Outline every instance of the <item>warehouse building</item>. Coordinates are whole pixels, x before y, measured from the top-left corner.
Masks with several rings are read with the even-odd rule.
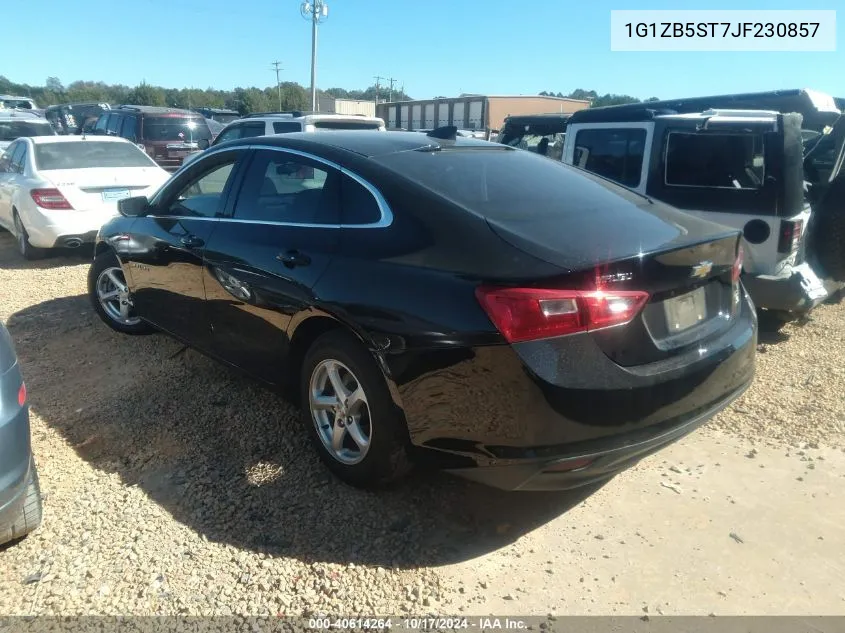
[[[546,96],[501,96],[467,94],[454,98],[438,98],[427,100],[379,103],[376,107],[376,115],[383,119],[388,129],[418,130],[453,125],[461,129],[489,132],[500,130],[506,117],[512,115],[519,115],[563,112],[570,113],[590,107],[590,101]]]
[[[374,102],[370,100],[340,99],[331,97],[327,95],[321,95],[318,100],[318,109],[320,113],[324,113],[354,115],[375,116],[375,111],[376,107]]]

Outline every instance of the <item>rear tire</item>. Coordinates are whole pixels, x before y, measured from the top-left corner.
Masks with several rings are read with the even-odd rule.
[[[13,213],[13,219],[18,249],[21,255],[27,260],[35,260],[44,258],[47,253],[47,249],[33,247],[29,242],[29,236],[16,209]]]
[[[42,523],[43,508],[38,475],[34,462],[30,471],[30,476],[27,486],[25,500],[17,515],[8,523],[0,523],[0,545],[23,538],[37,528]]]
[[[88,292],[91,303],[94,310],[104,323],[117,332],[133,335],[148,334],[154,331],[152,327],[135,315],[131,303],[132,299],[119,261],[114,252],[109,250],[96,256],[89,270],[88,279]],[[111,294],[115,295],[111,298],[105,298]]]
[[[361,488],[379,488],[401,479],[412,469],[408,454],[409,440],[403,414],[393,401],[383,374],[369,351],[353,335],[336,329],[321,336],[312,345],[305,357],[300,375],[301,416],[320,458],[333,473],[346,483]],[[341,398],[333,386],[340,380]],[[333,444],[337,432],[342,439]],[[363,439],[367,445],[362,448]]]

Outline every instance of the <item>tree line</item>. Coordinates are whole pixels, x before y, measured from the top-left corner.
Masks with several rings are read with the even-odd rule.
[[[57,77],[49,77],[43,86],[15,83],[0,74],[0,93],[31,97],[41,108],[62,103],[88,102],[160,106],[191,109],[201,107],[225,108],[237,111],[241,114],[266,111],[282,110],[308,110],[311,106],[310,91],[296,82],[282,82],[280,86],[236,88],[230,90],[185,88],[177,89],[151,85],[145,82],[133,87],[125,85],[91,81],[75,81],[65,86]],[[363,90],[348,90],[341,88],[331,88],[317,93],[339,98],[376,100],[376,85]],[[378,92],[380,100],[386,100],[390,96],[387,87],[381,86]],[[393,90],[393,99],[411,99],[402,91]],[[279,96],[281,91],[281,105]]]
[[[560,92],[542,91],[539,95],[583,100],[587,100],[591,102],[592,107],[598,107],[634,103],[658,101],[658,97],[652,97],[644,100],[628,95],[624,95],[608,93],[600,96],[595,90],[589,90],[577,89],[566,95]]]

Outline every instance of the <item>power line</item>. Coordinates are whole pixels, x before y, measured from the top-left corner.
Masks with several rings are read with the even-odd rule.
[[[380,84],[381,80],[386,79],[385,77],[377,76],[375,76],[376,83],[375,86],[375,101],[376,105],[378,104],[379,94]]]
[[[271,70],[275,70],[277,82],[277,86],[279,105],[279,111],[283,111],[282,103],[282,99],[280,79],[280,71],[282,70],[280,61],[275,61],[271,63]]]

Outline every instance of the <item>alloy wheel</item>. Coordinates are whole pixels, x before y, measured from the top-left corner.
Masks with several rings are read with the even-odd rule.
[[[372,428],[369,404],[363,388],[356,376],[345,364],[333,359],[326,359],[319,363],[312,372],[309,388],[309,403],[312,419],[321,442],[332,457],[343,465],[354,465],[360,463],[366,456],[372,441]]]
[[[97,297],[105,313],[112,319],[118,323],[130,326],[138,324],[141,320],[132,314],[133,305],[132,300],[123,272],[120,267],[110,267],[103,270],[97,278],[96,287]]]

